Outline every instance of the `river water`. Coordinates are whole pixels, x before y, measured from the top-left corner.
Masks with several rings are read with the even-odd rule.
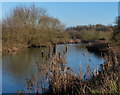
[[[50,61],[45,59],[47,59],[46,56],[48,53],[48,48],[42,47],[40,48],[31,48],[23,49],[17,52],[18,53],[7,54],[3,54],[2,59],[2,92],[5,93],[14,93],[18,90],[25,89],[26,83],[26,79],[29,78],[35,73],[36,69],[35,63],[38,62],[40,63],[38,64],[46,64]],[[68,63],[67,66],[71,67],[76,74],[77,74],[80,67],[81,65],[82,69],[82,72],[85,73],[86,71],[86,67],[88,64],[91,68],[93,72],[95,70],[93,69],[99,68],[100,64],[104,63],[103,62],[103,58],[99,55],[93,52],[88,51],[84,46],[83,44],[68,44],[68,52],[65,54],[67,62]],[[61,52],[61,56],[63,56],[66,48],[65,49],[66,45],[57,45],[57,53]],[[41,52],[44,51],[44,58],[42,58]]]

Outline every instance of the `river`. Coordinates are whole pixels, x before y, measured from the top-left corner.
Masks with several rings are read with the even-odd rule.
[[[7,54],[3,54],[2,59],[2,92],[5,93],[14,93],[18,90],[25,89],[26,83],[26,79],[29,78],[35,73],[36,69],[35,62],[39,62],[39,64],[46,64],[50,61],[45,59],[48,52],[48,48],[42,47],[40,48],[30,48],[22,49],[16,53]],[[91,68],[93,72],[98,66],[98,69],[101,63],[102,65],[104,59],[99,55],[93,52],[89,52],[85,47],[83,44],[68,44],[68,52],[64,55],[66,55],[67,64],[68,62],[67,66],[71,67],[76,74],[77,74],[80,67],[81,65],[82,69],[82,72],[85,73],[86,71],[86,67],[88,64]],[[65,51],[65,46],[67,45],[57,45],[57,53],[61,52],[61,56],[63,56]],[[42,58],[41,52],[44,51],[44,58]]]

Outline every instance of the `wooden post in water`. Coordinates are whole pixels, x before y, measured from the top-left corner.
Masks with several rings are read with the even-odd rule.
[[[65,51],[67,54],[68,50],[68,46],[66,46],[66,49]]]
[[[50,53],[48,53],[48,58],[50,58]]]
[[[48,56],[46,56],[46,60],[48,60]]]
[[[53,55],[57,54],[56,53],[56,45],[57,44],[53,45]]]
[[[42,59],[44,56],[44,51],[42,49]]]
[[[49,45],[48,48],[48,58],[50,58],[51,49],[51,45]]]
[[[60,51],[59,53],[59,61],[60,59]]]
[[[51,45],[49,45],[48,48],[49,49],[48,51],[50,54],[51,46]]]

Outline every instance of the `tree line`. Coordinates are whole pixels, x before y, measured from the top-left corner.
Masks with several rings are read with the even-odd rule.
[[[34,5],[33,5],[29,7],[23,6],[18,6],[12,10],[9,16],[6,16],[5,20],[4,18],[3,21],[2,28],[3,34],[2,38],[3,42],[3,47],[18,46],[23,46],[27,47],[33,45],[38,45],[36,46],[44,45],[48,45],[52,43],[55,43],[55,41],[63,41],[60,39],[62,39],[66,40],[68,36],[65,32],[64,34],[65,26],[65,25],[61,23],[59,19],[49,16],[47,12],[44,8],[38,8]]]
[[[98,24],[94,25],[86,25],[80,26],[70,27],[65,30],[71,35],[71,37],[76,39],[77,37],[77,39],[88,40],[92,40],[101,39],[110,40],[112,37],[113,32],[114,28],[115,27],[111,25],[107,26],[101,24]]]
[[[118,45],[120,45],[120,17],[119,15],[116,19],[116,24],[112,38],[114,42]]]
[[[119,37],[120,35],[119,30],[120,32],[120,27],[116,27],[120,24],[119,16],[116,20],[116,24],[115,26],[109,25],[108,26],[100,24],[92,25],[75,26],[66,28],[64,24],[58,19],[53,17],[48,14],[46,9],[38,7],[37,7],[34,5],[33,5],[29,7],[23,6],[18,6],[13,9],[10,13],[10,15],[7,15],[6,18],[3,19],[2,24],[2,35],[3,47],[21,47],[40,46],[47,46],[51,44],[62,43],[68,43],[70,39],[77,39],[91,41],[100,39],[109,40],[113,39],[117,42],[120,41]]]

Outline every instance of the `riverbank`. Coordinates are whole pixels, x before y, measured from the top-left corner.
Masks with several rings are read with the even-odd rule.
[[[110,42],[106,41],[97,41],[93,43],[89,43],[86,47],[89,51],[93,52],[102,53],[100,52],[104,53],[107,53],[109,48]]]
[[[54,42],[47,44],[39,45],[33,44],[29,46],[20,45],[16,46],[10,47],[3,46],[2,50],[3,54],[5,51],[5,53],[9,53],[16,52],[23,48],[34,48],[47,47],[59,44],[78,44],[83,42],[79,39],[74,39],[64,40],[63,38],[63,41],[59,41],[57,40]]]
[[[35,74],[37,68],[36,67],[35,63],[39,62],[38,63],[39,66],[43,64],[49,64],[51,59],[53,47],[51,45],[50,52],[49,54],[49,48],[44,47],[40,48],[24,48],[20,50],[16,53],[7,53],[3,54],[2,58],[3,60],[3,68],[4,74],[3,72],[3,77],[7,77],[8,75],[8,78],[5,78],[3,82],[3,92],[6,93],[14,93],[18,90],[22,89],[26,89],[25,84],[26,86],[26,78],[30,79],[33,74]],[[68,48],[68,50],[66,56],[67,66],[71,67],[72,66],[75,68],[72,68],[77,75],[78,71],[76,69],[80,70],[79,69],[80,63],[79,65],[79,61],[84,62],[84,63],[80,65],[83,67],[85,67],[82,71],[83,73],[86,72],[86,63],[87,65],[88,63],[91,68],[92,66],[92,72],[94,70],[93,68],[97,68],[95,67],[98,66],[99,67],[101,63],[102,57],[94,53],[87,51],[84,44],[60,44],[56,46],[56,53],[58,57],[58,59],[60,55],[61,60],[66,50],[66,45]],[[88,57],[92,62],[93,63],[87,61]],[[20,82],[14,83],[14,80]],[[42,51],[44,52],[43,57],[42,55]],[[84,58],[83,52],[86,56]],[[11,86],[7,86],[8,83]],[[43,78],[40,76],[39,76],[39,77]],[[12,86],[12,88],[9,87]],[[42,75],[41,73],[40,75]],[[22,88],[21,86],[22,84]],[[96,63],[97,61],[97,64]]]
[[[104,55],[104,57],[106,61],[106,63],[105,64],[101,64],[101,71],[100,73],[99,71],[97,76],[93,76],[88,82],[88,85],[93,89],[92,92],[97,93],[108,93],[115,94],[120,93],[120,71],[119,73],[120,67],[120,52],[119,48],[120,46],[113,46],[109,47],[109,53],[108,51],[106,55]]]
[[[5,51],[5,53],[9,53],[16,52],[22,48],[34,48],[47,47],[60,44],[84,44],[84,43],[88,45],[86,47],[89,51],[94,52],[100,52],[98,53],[103,52],[107,52],[108,48],[108,46],[109,42],[105,41],[94,41],[96,42],[87,41],[79,39],[68,39],[70,40],[62,41],[56,41],[50,44],[39,45],[33,44],[29,46],[19,45],[20,46],[7,47],[3,46],[2,50],[3,54]]]

